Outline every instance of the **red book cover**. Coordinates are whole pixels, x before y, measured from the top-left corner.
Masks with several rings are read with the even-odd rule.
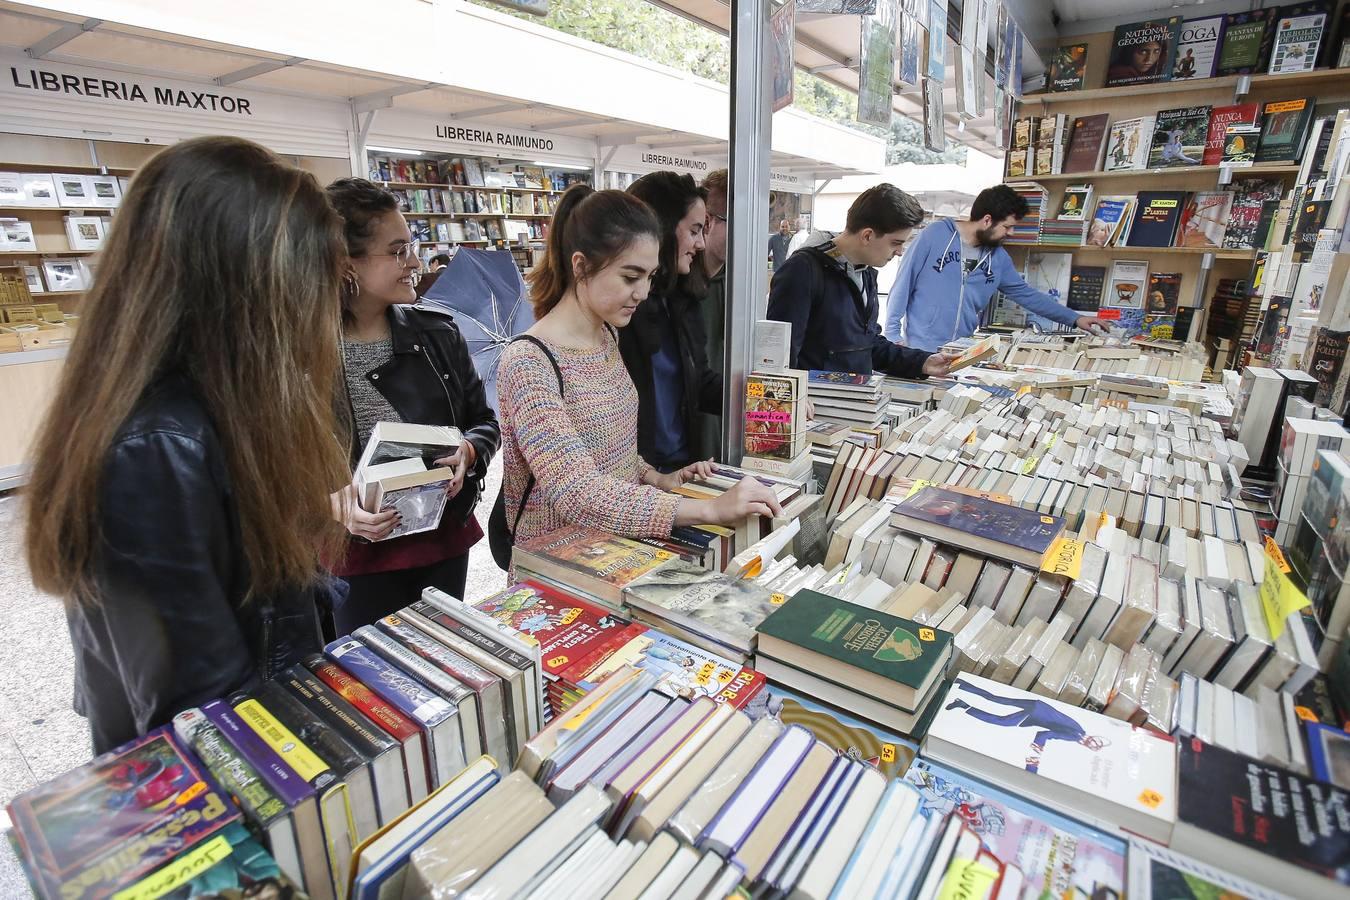
[[[1227,128],[1229,125],[1254,124],[1259,123],[1261,108],[1259,103],[1245,103],[1226,106],[1216,107],[1212,110],[1202,163],[1206,165],[1219,165],[1222,160]]]
[[[504,591],[473,604],[474,608],[523,634],[531,635],[540,644],[544,678],[552,679],[574,662],[613,642],[615,636],[629,628],[630,621],[592,604],[542,585],[528,581],[509,587]]]
[[[304,665],[326,684],[397,740],[404,742],[422,733],[419,726],[388,704],[342,667],[317,654],[304,660]]]

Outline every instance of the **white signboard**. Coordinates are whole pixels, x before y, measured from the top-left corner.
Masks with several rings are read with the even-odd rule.
[[[530,161],[578,162],[593,165],[597,148],[594,140],[568,135],[510,128],[490,123],[479,123],[412,113],[396,109],[377,110],[366,144],[378,146],[383,145]]]

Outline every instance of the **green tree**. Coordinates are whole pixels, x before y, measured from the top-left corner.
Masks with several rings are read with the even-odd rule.
[[[696,23],[643,0],[550,0],[548,16],[541,18],[482,0],[471,0],[476,4],[504,11],[554,29],[724,84],[729,81],[729,39]],[[798,69],[794,79],[794,107],[829,121],[840,123],[887,140],[886,163],[964,163],[966,150],[954,146],[939,155],[924,147],[922,125],[905,117],[894,115],[890,130],[855,122],[856,96],[831,83]]]

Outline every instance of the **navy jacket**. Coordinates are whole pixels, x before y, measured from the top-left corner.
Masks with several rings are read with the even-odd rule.
[[[862,271],[863,290],[849,277],[832,241],[818,246],[806,246],[793,253],[771,279],[767,318],[792,323],[790,366],[799,369],[867,373],[874,370],[905,378],[923,378],[922,366],[931,353],[898,346],[883,337],[878,322],[877,270],[869,267]]]

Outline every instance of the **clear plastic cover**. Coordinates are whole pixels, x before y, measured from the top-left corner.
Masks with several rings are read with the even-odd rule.
[[[1119,670],[1117,679],[1103,712],[1107,715],[1125,721],[1131,721],[1138,715],[1147,685],[1151,662],[1155,655],[1141,644],[1135,644],[1125,658]]]
[[[1111,694],[1121,670],[1125,655],[1120,648],[1110,644],[1104,644],[1101,662],[1090,684],[1084,706],[1092,711],[1101,712],[1111,698]]]
[[[1029,656],[1034,644],[1046,627],[1046,622],[1036,617],[1020,628],[1012,627],[1013,636],[1008,646],[999,656],[989,677],[1003,684],[1012,684],[1018,672]]]
[[[1099,639],[1091,638],[1086,641],[1068,674],[1057,698],[1076,707],[1083,705],[1105,651],[1105,645]]]
[[[1182,625],[1181,606],[1181,587],[1178,582],[1168,578],[1160,578],[1157,583],[1157,605],[1154,622],[1144,637],[1144,644],[1164,658],[1180,637]]]
[[[1079,657],[1079,651],[1062,640],[1055,644],[1048,663],[1043,667],[1032,689],[1034,693],[1053,699],[1059,697]]]
[[[784,723],[773,717],[767,716],[760,719],[755,725],[709,776],[702,785],[670,820],[668,827],[687,842],[693,843],[727,800],[785,729]]]
[[[1107,631],[1104,640],[1128,651],[1137,643],[1152,624],[1157,606],[1158,575],[1156,565],[1141,556],[1133,556],[1129,561],[1123,604]]]

